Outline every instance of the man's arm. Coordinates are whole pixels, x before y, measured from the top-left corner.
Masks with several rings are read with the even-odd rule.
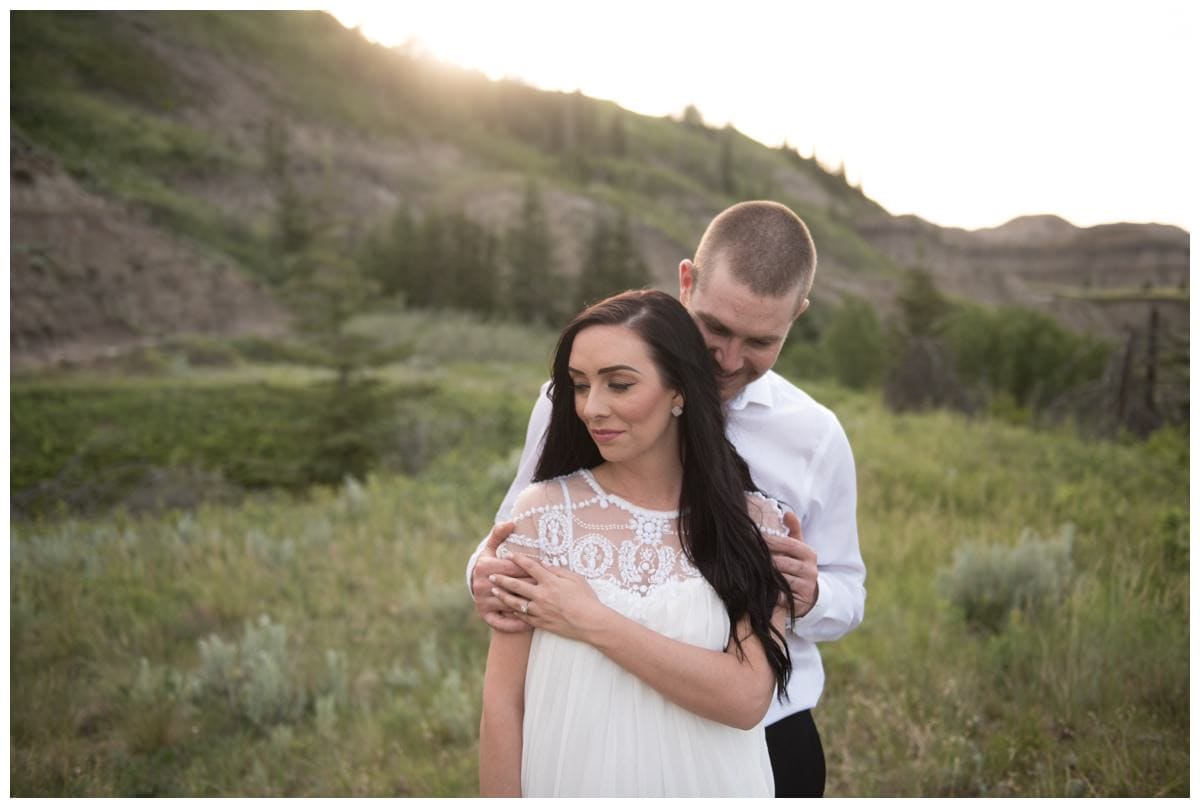
[[[469,559],[466,569],[467,586],[480,617],[494,629],[501,631],[527,631],[526,624],[508,615],[503,604],[492,595],[488,576],[496,574],[519,576],[524,574],[512,561],[497,559],[495,549],[512,533],[513,525],[508,520],[517,497],[531,482],[539,460],[543,441],[550,419],[551,405],[547,392],[549,385],[548,381],[541,388],[531,412],[523,448],[516,475],[497,512],[493,529],[483,540]]]
[[[815,553],[817,565],[814,603],[806,610],[797,602],[797,615],[790,628],[797,636],[814,642],[837,640],[862,623],[865,606],[865,567],[859,548],[856,514],[856,481],[854,459],[848,440],[839,422],[829,434],[814,459],[810,479],[810,488],[803,500],[808,506],[802,527],[804,543]]]

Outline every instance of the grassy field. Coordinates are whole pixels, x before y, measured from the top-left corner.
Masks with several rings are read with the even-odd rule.
[[[14,522],[10,539],[11,721],[10,775],[12,795],[475,795],[476,740],[487,631],[473,615],[462,569],[512,476],[524,424],[509,417],[478,425],[472,412],[524,412],[542,374],[544,341],[523,358],[516,348],[486,362],[460,350],[455,360],[418,356],[384,375],[437,388],[436,401],[470,401],[452,414],[471,439],[448,446],[410,473],[386,471],[302,496],[268,492],[188,510],[136,513],[119,509],[88,518],[66,516]],[[829,795],[1183,796],[1189,794],[1189,462],[1187,434],[1161,431],[1147,443],[1105,443],[941,413],[894,416],[873,396],[815,384],[809,391],[839,412],[856,453],[862,551],[868,567],[866,620],[855,633],[823,648],[829,680],[817,716],[829,760]],[[224,384],[259,373],[246,367],[205,374],[193,370],[153,382],[106,379],[108,385]],[[85,387],[99,382],[76,379],[38,384]]]

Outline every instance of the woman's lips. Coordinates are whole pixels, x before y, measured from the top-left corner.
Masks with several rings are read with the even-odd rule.
[[[591,430],[592,438],[598,443],[605,443],[613,440],[623,433],[622,431],[616,430]]]

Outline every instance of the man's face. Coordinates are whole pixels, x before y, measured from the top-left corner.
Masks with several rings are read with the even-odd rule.
[[[702,288],[696,282],[696,267],[688,260],[680,265],[680,299],[699,327],[705,341],[719,368],[717,379],[722,402],[731,400],[747,385],[767,372],[775,363],[794,319],[808,306],[807,298],[799,307],[793,294],[776,297],[757,295],[727,272],[721,260],[705,270]]]

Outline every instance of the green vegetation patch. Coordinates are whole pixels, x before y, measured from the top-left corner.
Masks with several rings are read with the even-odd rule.
[[[435,419],[412,421],[433,448],[443,427],[464,440],[432,451],[424,466],[407,475],[381,471],[297,498],[256,498],[180,511],[15,522],[11,541],[12,789],[14,795],[473,796],[476,792],[477,730],[488,631],[475,616],[462,575],[467,561],[512,476],[530,391],[508,394],[505,375],[444,366],[444,384],[407,405]],[[943,412],[892,415],[875,396],[828,383],[806,384],[807,391],[836,411],[854,447],[858,476],[860,542],[868,571],[865,621],[853,634],[821,645],[828,683],[816,713],[828,762],[830,796],[1182,796],[1188,794],[1188,443],[1186,431],[1163,429],[1144,442],[1106,442]]]
[[[506,449],[522,432],[529,403],[510,395],[482,395],[475,391],[441,390],[427,383],[364,382],[346,392],[325,381],[303,385],[248,383],[176,384],[169,381],[143,381],[135,383],[38,383],[14,386],[11,396],[11,472],[13,513],[25,516],[57,512],[92,511],[119,503],[158,480],[169,470],[169,483],[185,486],[206,481],[214,488],[303,490],[315,484],[338,482],[346,475],[363,476],[374,468],[416,472],[459,446]]]

